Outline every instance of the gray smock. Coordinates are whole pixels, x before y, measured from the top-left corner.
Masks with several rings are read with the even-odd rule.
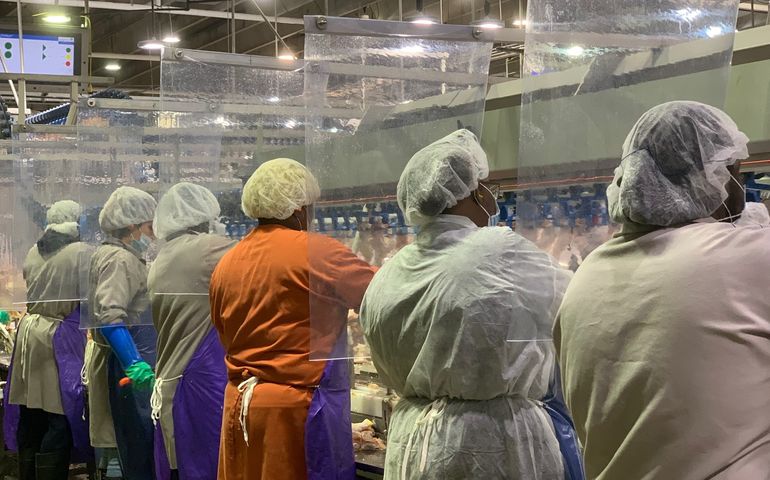
[[[53,350],[53,337],[62,320],[78,307],[80,295],[78,277],[80,256],[88,251],[89,247],[81,242],[73,242],[48,255],[42,256],[35,245],[29,252],[22,267],[27,286],[28,314],[21,320],[17,333],[16,347],[14,353],[9,402],[58,414],[64,414],[59,385],[58,369]]]
[[[424,224],[414,243],[405,247],[378,271],[365,294],[360,317],[375,365],[384,382],[402,396],[391,419],[386,456],[385,478],[430,480],[503,479],[549,480],[563,478],[563,461],[550,419],[541,403],[554,372],[555,353],[550,339],[525,338],[533,321],[550,327],[571,273],[557,267],[551,258],[524,238],[507,228],[479,228],[466,217],[441,215]]]
[[[707,220],[676,228],[659,228],[625,224],[623,232],[593,252],[581,265],[567,291],[557,317],[554,339],[560,358],[564,396],[584,448],[587,479],[767,480],[770,476],[770,296],[767,292],[767,277],[770,266],[770,230],[757,227],[736,228],[730,224]]]
[[[172,239],[163,246],[150,269],[148,281],[154,324],[158,332],[156,378],[155,391],[153,395],[153,417],[159,419],[171,470],[177,468],[172,409],[175,391],[185,369],[202,341],[212,329],[208,294],[211,275],[222,256],[235,245],[234,241],[219,235],[186,233]]]
[[[88,279],[89,283],[88,299],[92,326],[105,326],[123,323],[127,325],[137,325],[141,323],[140,318],[150,305],[147,290],[147,268],[137,252],[116,239],[111,238],[98,248],[91,259]],[[117,448],[115,433],[109,400],[108,377],[108,362],[113,350],[98,330],[92,330],[94,345],[92,353],[86,360],[86,377],[88,381],[91,443],[94,448]]]

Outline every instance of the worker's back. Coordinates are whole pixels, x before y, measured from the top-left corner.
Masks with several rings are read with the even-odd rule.
[[[587,477],[603,479],[700,479],[709,478],[770,479],[770,395],[770,297],[767,293],[767,281],[770,270],[770,231],[756,228],[737,229],[728,223],[697,223],[677,229],[661,229],[648,234],[618,236],[595,251],[579,268],[566,293],[558,316],[554,339],[559,352],[566,399],[585,449]]]

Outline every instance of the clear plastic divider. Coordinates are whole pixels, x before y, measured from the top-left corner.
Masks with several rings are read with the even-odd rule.
[[[75,310],[84,297],[79,284],[78,272],[79,258],[87,252],[87,246],[80,241],[79,226],[82,210],[79,205],[79,162],[75,129],[71,127],[41,125],[16,128],[12,142],[15,191],[13,198],[13,264],[14,304],[17,310],[25,310],[55,318],[63,318]]]
[[[693,100],[721,107],[725,98],[738,4],[726,0],[642,2],[627,0],[533,0],[528,4],[517,179],[515,230],[553,256],[561,266],[574,271],[591,251],[610,238],[617,226],[610,224],[605,190],[619,164],[624,139],[640,115],[655,105],[674,100]],[[537,330],[542,338],[551,338],[550,319]]]
[[[439,25],[424,29],[414,23],[363,21],[359,26],[356,19],[329,19],[326,30],[317,30],[318,19],[306,16],[305,59],[305,93],[308,109],[306,132],[307,165],[318,179],[322,194],[315,208],[313,223],[318,234],[311,236],[308,247],[311,270],[311,359],[348,358],[362,359],[370,357],[354,307],[331,292],[335,289],[356,289],[357,285],[329,285],[327,279],[338,275],[340,266],[329,263],[329,237],[343,243],[366,262],[379,266],[415,237],[415,230],[405,222],[396,200],[396,186],[404,167],[418,150],[462,127],[481,134],[491,43],[475,39],[468,26],[466,36],[447,39],[442,32],[462,32],[459,26]]]

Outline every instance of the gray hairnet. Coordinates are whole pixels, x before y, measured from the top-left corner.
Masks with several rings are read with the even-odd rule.
[[[105,204],[99,215],[99,224],[101,229],[106,232],[113,232],[132,225],[137,225],[152,221],[157,203],[155,199],[148,193],[133,187],[128,187],[124,186],[117,189],[113,192]]]
[[[81,211],[80,205],[76,202],[71,200],[61,200],[52,205],[47,212],[46,219],[48,225],[53,225],[71,222],[78,222]]]
[[[156,209],[153,224],[153,229],[156,236],[161,239],[166,239],[175,233],[206,223],[216,220],[220,214],[220,206],[214,194],[204,187],[190,183],[182,182],[171,187],[161,198]]]
[[[295,211],[312,204],[320,198],[320,188],[316,179],[310,171],[303,165],[293,160],[285,158],[279,158],[264,163],[256,170],[245,184],[242,199],[242,208],[245,214],[254,220],[258,218],[284,220],[289,218]]]
[[[727,198],[726,184],[730,177],[727,167],[737,161],[748,157],[747,138],[728,115],[717,108],[695,102],[678,101],[658,105],[642,115],[630,132],[623,146],[623,159],[607,192],[610,215],[615,222],[662,226],[671,226],[710,216]]]
[[[410,160],[400,178],[397,189],[398,203],[405,215],[407,222],[412,225],[422,225],[448,208],[454,207],[461,200],[469,197],[479,186],[479,180],[485,179],[489,174],[489,167],[486,154],[480,145],[476,136],[465,129],[456,131],[418,151]]]

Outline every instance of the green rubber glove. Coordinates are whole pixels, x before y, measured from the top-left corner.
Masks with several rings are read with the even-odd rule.
[[[143,361],[140,361],[133,364],[126,369],[126,374],[136,389],[144,391],[150,390],[154,387],[155,376],[151,366],[147,363]]]

